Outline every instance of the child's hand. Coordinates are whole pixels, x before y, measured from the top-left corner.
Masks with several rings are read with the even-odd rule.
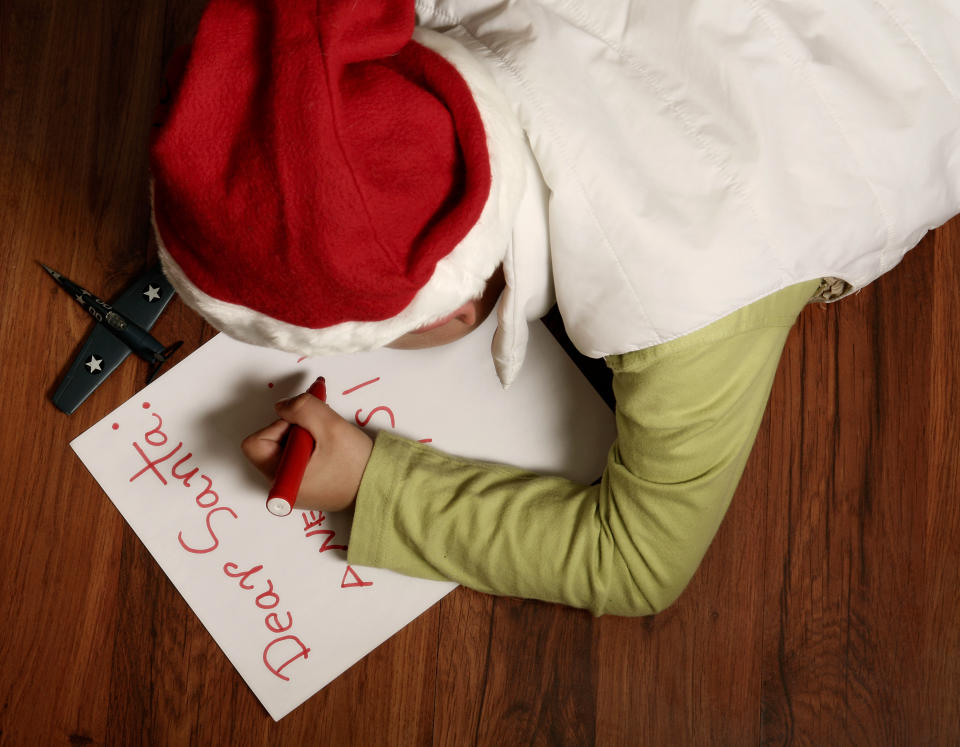
[[[299,425],[311,434],[317,444],[306,469],[296,503],[297,508],[332,511],[348,508],[355,500],[363,474],[373,447],[373,441],[368,435],[351,423],[343,419],[321,400],[309,394],[305,393],[291,399],[278,402],[275,407],[281,419],[245,438],[241,447],[245,457],[272,480],[282,453],[284,436],[292,423]]]

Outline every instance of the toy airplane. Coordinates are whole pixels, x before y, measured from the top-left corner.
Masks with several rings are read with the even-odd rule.
[[[134,281],[112,304],[108,304],[52,269],[40,263],[50,276],[65,290],[98,322],[51,399],[56,407],[66,413],[71,414],[118,366],[132,352],[150,363],[147,382],[151,381],[160,368],[181,345],[181,340],[166,348],[148,332],[175,293],[158,266],[152,267]]]

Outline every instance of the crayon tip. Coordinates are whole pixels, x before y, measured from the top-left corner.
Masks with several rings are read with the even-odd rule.
[[[281,517],[288,515],[292,512],[292,505],[286,498],[278,497],[269,497],[267,501],[267,508],[271,514]]]

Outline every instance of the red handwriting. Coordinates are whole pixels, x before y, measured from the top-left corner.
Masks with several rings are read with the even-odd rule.
[[[205,474],[198,475],[206,484],[194,497],[194,502],[201,508],[208,509],[204,518],[206,529],[212,543],[209,547],[198,548],[186,543],[182,529],[178,534],[179,543],[185,551],[195,554],[205,554],[213,551],[221,544],[211,524],[213,514],[223,511],[228,512],[234,519],[238,518],[236,512],[228,506],[217,506],[220,500],[219,496],[213,488],[213,480]],[[143,447],[135,441],[131,445],[146,465],[128,479],[132,483],[150,471],[164,487],[170,483],[158,467],[178,453],[183,446],[182,440],[166,453],[155,457],[148,456]],[[169,477],[172,481],[179,482],[186,488],[191,488],[191,481],[199,472],[199,467],[179,469],[194,456],[189,451],[170,467]],[[158,448],[166,446],[170,439],[163,429],[163,420],[160,414],[153,411],[154,427],[144,433],[143,440],[147,446]]]
[[[335,549],[347,551],[348,545],[336,545],[330,544],[335,536],[334,530],[321,528],[326,518],[322,511],[309,511],[302,514],[304,525],[304,536],[309,537],[317,535],[325,536],[323,542],[319,549],[320,553]],[[374,584],[369,581],[363,581],[348,563],[341,582],[341,588],[360,587],[368,587]],[[347,582],[348,574],[352,576],[355,581]]]
[[[377,382],[380,381],[380,377],[377,377],[354,386],[342,392],[342,395],[347,395],[352,393],[364,387]]]
[[[341,588],[360,587],[365,587],[372,586],[374,582],[364,581],[360,578],[355,570],[348,564],[346,567],[341,583]],[[348,573],[354,580],[351,582],[347,582]]]
[[[366,427],[374,415],[378,412],[384,412],[389,416],[391,428],[395,428],[395,417],[392,411],[389,407],[381,405],[376,407],[371,410],[365,419],[361,420],[360,415],[363,409],[358,409],[355,414],[355,420],[360,427]]]
[[[274,638],[267,643],[262,652],[262,660],[269,671],[282,680],[289,681],[290,678],[282,674],[282,670],[299,658],[307,659],[311,650],[297,635],[287,634]],[[286,619],[283,623],[280,616],[274,611],[281,603],[279,594],[275,589],[272,579],[265,578],[266,588],[255,596],[254,603],[258,609],[270,611],[264,618],[264,625],[271,634],[284,634],[293,627],[293,617],[291,611],[283,610]],[[257,590],[254,583],[246,583],[263,570],[263,564],[258,564],[246,570],[240,570],[236,563],[229,562],[223,565],[223,573],[230,578],[237,579],[240,588],[248,591]],[[272,662],[271,653],[275,646],[285,643],[292,644],[294,653],[277,666]],[[282,646],[289,652],[291,645]]]
[[[304,531],[305,537],[309,537],[319,535],[324,537],[323,543],[317,552],[322,553],[329,550],[340,550],[347,551],[348,545],[340,545],[330,544],[336,536],[334,530],[320,528],[326,517],[321,511],[310,511],[302,514],[305,526]]]
[[[152,427],[144,433],[141,442],[133,441],[132,446],[145,465],[129,477],[129,482],[155,478],[164,489],[178,485],[188,489],[195,505],[202,510],[203,526],[202,530],[179,530],[177,537],[180,547],[192,556],[211,554],[221,546],[221,539],[217,532],[224,529],[227,516],[238,519],[238,514],[233,508],[223,503],[211,477],[200,472],[200,467],[192,464],[193,452],[185,449],[183,441],[168,449],[171,440],[163,428],[163,418],[157,412],[151,412]],[[255,576],[263,570],[262,563],[242,571],[235,563],[229,562],[222,567],[226,575],[237,580],[240,590],[256,592],[253,601],[256,608],[266,613],[263,624],[271,636],[262,650],[262,660],[267,670],[284,681],[290,680],[282,671],[299,659],[307,659],[310,649],[298,636],[290,632],[293,627],[293,614],[288,610],[278,610],[281,599],[269,577],[258,589]],[[331,532],[320,549],[347,549],[343,546],[329,544],[333,537]],[[144,410],[151,406],[144,402]],[[198,479],[201,484],[191,484]]]
[[[224,506],[211,509],[206,515],[205,521],[207,530],[213,543],[210,547],[202,549],[193,548],[186,543],[183,538],[183,531],[178,532],[178,540],[181,546],[187,551],[194,554],[205,554],[211,552],[217,548],[220,543],[219,539],[214,532],[211,525],[211,519],[214,514],[220,511],[227,511],[234,519],[238,518],[237,514],[229,507]]]
[[[134,448],[148,465],[132,476],[129,481],[132,482],[149,470],[153,472],[163,485],[167,485],[167,481],[161,473],[156,469],[156,465],[171,457],[183,445],[180,442],[175,449],[168,454],[156,460],[151,461],[136,441],[132,443]]]
[[[355,421],[359,427],[363,428],[368,426],[373,417],[379,413],[383,413],[389,420],[391,429],[396,429],[396,417],[393,410],[389,406],[380,404],[371,408],[364,418],[362,415],[363,408],[357,409],[354,416]],[[343,396],[349,395],[363,388],[379,382],[382,378],[378,376],[346,389],[342,393]],[[432,443],[432,438],[420,439],[420,443]]]

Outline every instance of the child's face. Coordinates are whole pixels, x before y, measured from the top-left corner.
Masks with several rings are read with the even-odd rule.
[[[386,346],[397,349],[420,349],[447,344],[461,338],[483,323],[496,304],[504,285],[503,269],[499,267],[487,282],[483,295],[467,302],[446,317],[404,335]]]

